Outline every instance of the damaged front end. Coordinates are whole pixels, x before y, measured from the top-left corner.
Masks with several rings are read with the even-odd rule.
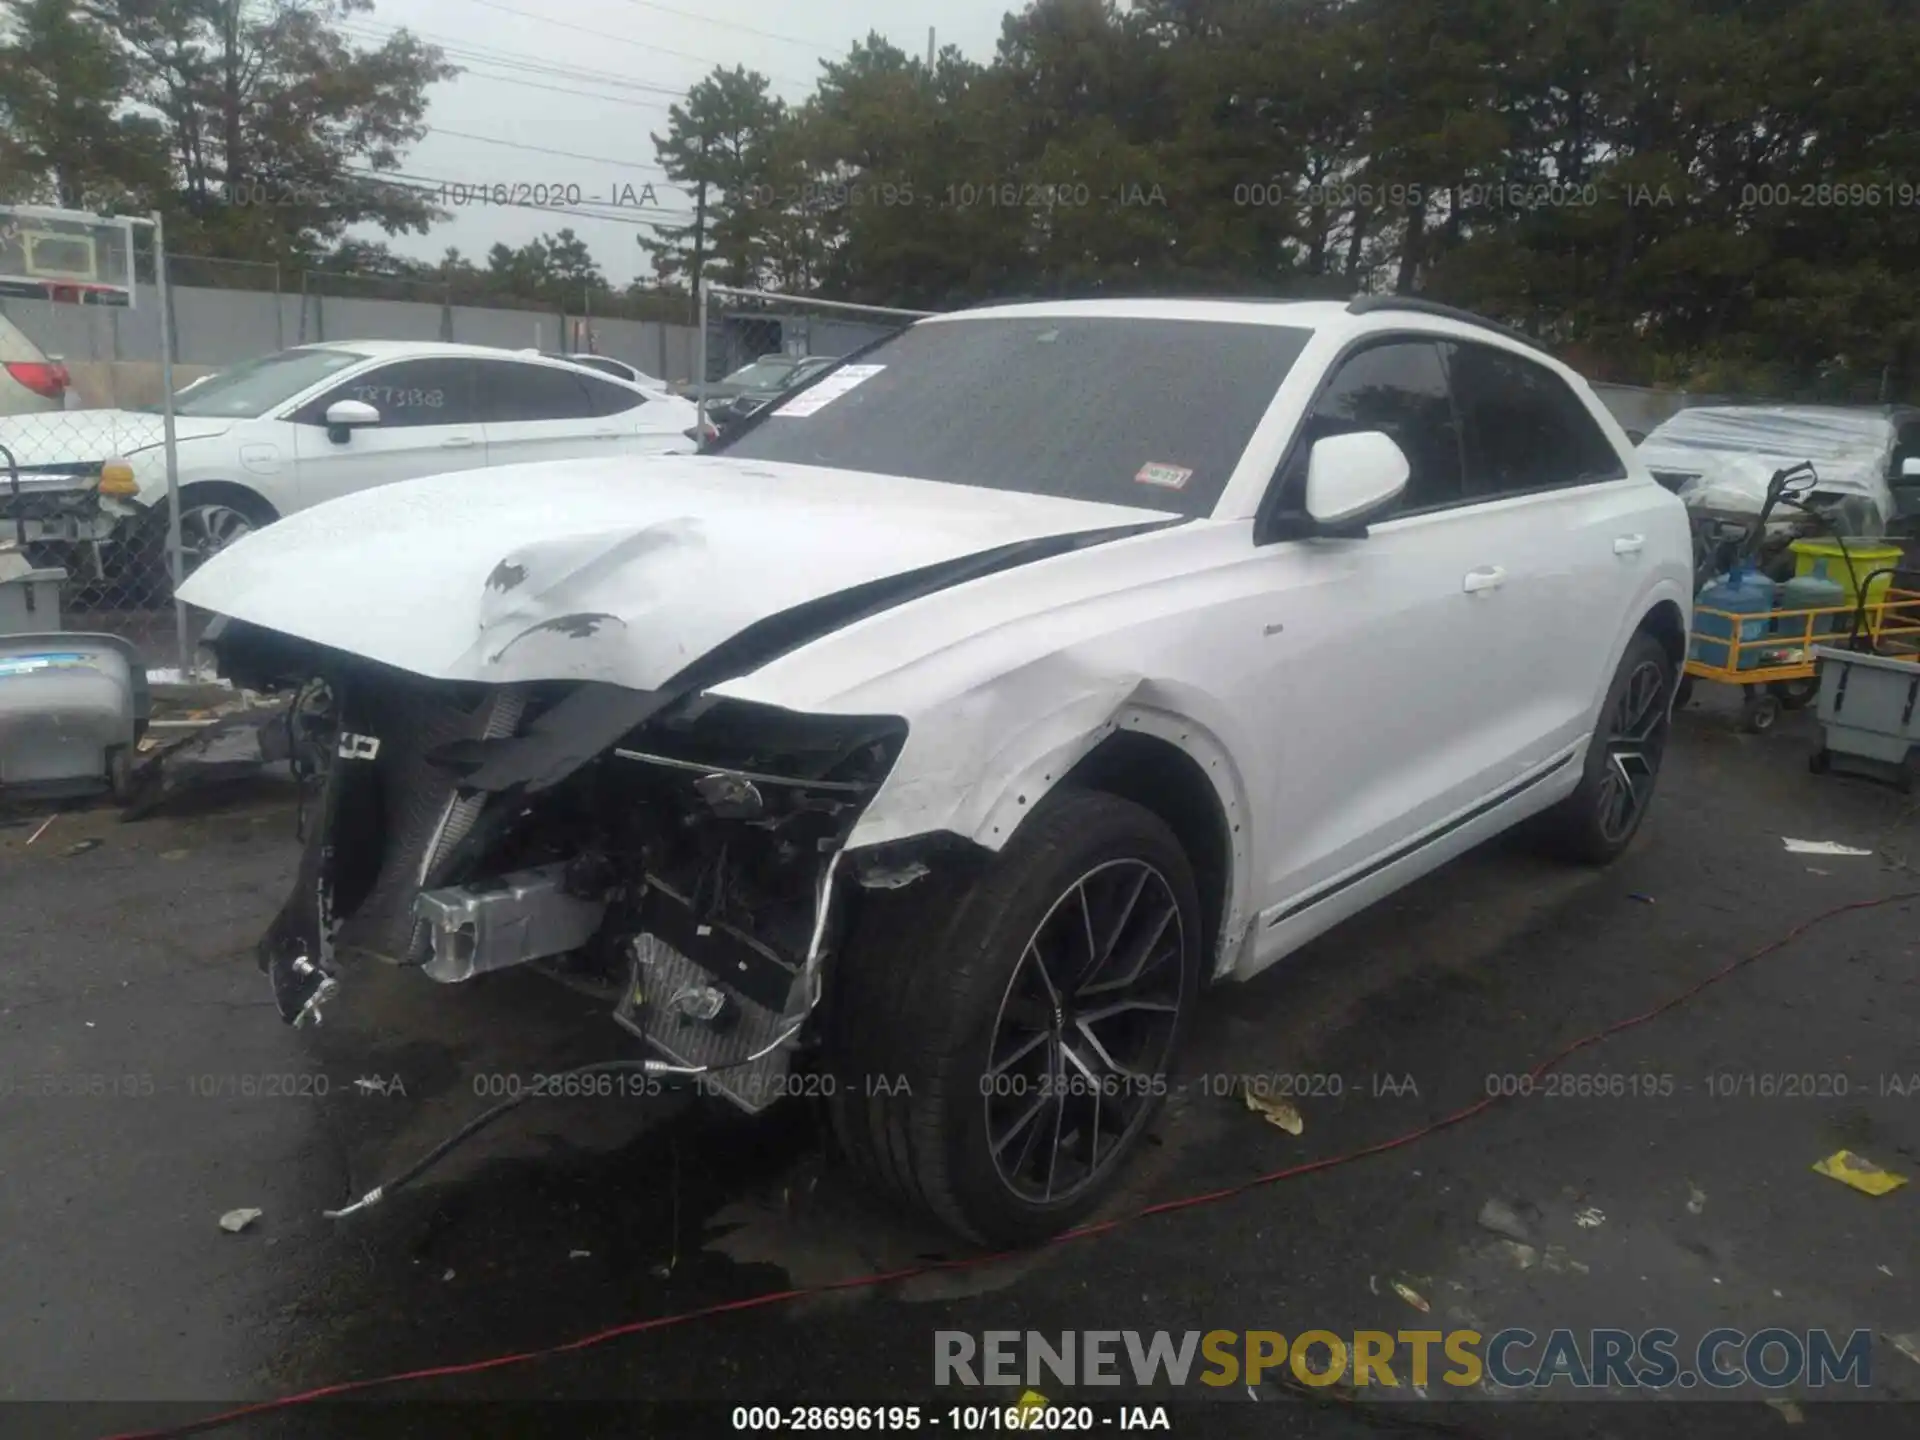
[[[620,1023],[649,1044],[665,1073],[695,1074],[751,1112],[773,1101],[822,994],[822,972],[840,927],[835,898],[846,838],[899,755],[907,727],[899,718],[806,715],[692,692],[642,692],[587,681],[488,685],[433,680],[237,625],[215,643],[224,671],[257,686],[298,678],[325,702],[302,712],[324,730],[327,762],[307,818],[298,882],[258,949],[283,1020],[309,1024],[357,967],[373,961],[413,969],[443,984],[529,963],[607,1000]]]

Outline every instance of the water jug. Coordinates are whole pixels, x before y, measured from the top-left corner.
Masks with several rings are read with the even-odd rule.
[[[1828,575],[1827,560],[1817,558],[1810,573],[1796,575],[1779,586],[1777,610],[1786,612],[1846,606],[1849,602],[1848,588]],[[1790,638],[1808,636],[1811,618],[1811,635],[1818,636],[1832,633],[1843,618],[1835,613],[1813,616],[1787,616],[1776,623],[1777,633]],[[1844,623],[1849,629],[1852,622],[1848,618]]]
[[[1737,637],[1740,644],[1737,669],[1756,668],[1761,658],[1760,642],[1767,636],[1770,622],[1766,614],[1775,607],[1776,583],[1741,563],[1724,575],[1704,586],[1696,598],[1696,613],[1690,658],[1717,668],[1727,668],[1732,662],[1730,641]]]

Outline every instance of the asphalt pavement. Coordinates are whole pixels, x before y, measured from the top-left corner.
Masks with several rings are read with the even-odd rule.
[[[1634,849],[1606,872],[1562,868],[1509,838],[1454,863],[1259,978],[1211,997],[1176,1091],[1112,1216],[1392,1140],[1500,1090],[1520,1091],[1468,1119],[1379,1154],[1010,1259],[693,1320],[523,1364],[409,1382],[378,1394],[419,1401],[1007,1402],[1022,1388],[933,1389],[934,1331],[1499,1329],[1872,1330],[1871,1387],[1840,1400],[1788,1389],[1771,1406],[1668,1391],[1664,1400],[1479,1387],[1411,1399],[1294,1382],[1048,1397],[1177,1401],[1176,1433],[1558,1435],[1914,1434],[1920,1423],[1920,1183],[1870,1198],[1810,1169],[1842,1147],[1920,1178],[1920,908],[1896,902],[1829,919],[1666,1012],[1576,1053],[1548,1080],[1518,1078],[1564,1045],[1648,1010],[1834,906],[1920,890],[1920,823],[1908,798],[1869,782],[1808,774],[1812,717],[1795,714],[1765,737],[1737,734],[1725,696],[1711,693],[1679,720],[1659,801]],[[820,1117],[802,1104],[751,1121],[681,1097],[545,1099],[520,1108],[410,1189],[345,1222],[320,1216],[403,1166],[512,1085],[627,1049],[604,1007],[535,975],[509,972],[453,989],[392,972],[356,977],[314,1032],[280,1024],[249,950],[290,883],[296,850],[291,792],[268,782],[208,797],[196,811],[125,824],[103,809],[0,826],[0,1401],[0,1434],[101,1435],[328,1384],[552,1346],[611,1326],[965,1255],[952,1241],[865,1198],[822,1146]],[[248,1418],[230,1434],[368,1434],[373,1412],[325,1410]],[[1233,1094],[1247,1076],[1295,1099],[1301,1134],[1269,1124]],[[1838,841],[1869,856],[1799,855],[1782,838]],[[1490,1199],[1514,1214],[1504,1236],[1478,1218]],[[241,1234],[217,1223],[239,1206],[262,1211]],[[602,1433],[578,1410],[550,1433]],[[443,1433],[449,1412],[425,1412],[413,1434]]]

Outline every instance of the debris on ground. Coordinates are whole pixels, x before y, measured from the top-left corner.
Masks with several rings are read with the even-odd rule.
[[[1296,1107],[1287,1100],[1257,1095],[1251,1088],[1242,1091],[1247,1109],[1262,1116],[1270,1123],[1294,1136],[1303,1134],[1304,1121]]]
[[[25,842],[25,846],[31,846],[50,827],[58,817],[59,811],[49,815],[34,831]]]
[[[90,838],[78,842],[62,852],[63,857],[75,857],[89,852],[100,847],[103,842],[97,838]]]
[[[1689,1196],[1686,1207],[1689,1213],[1696,1215],[1702,1214],[1707,1200],[1707,1193],[1691,1182],[1688,1182]]]
[[[190,853],[188,849],[173,849],[160,853],[158,858],[164,861],[172,861],[184,858]]]
[[[591,1251],[583,1249],[574,1249],[569,1251],[568,1259],[572,1260],[584,1258],[591,1258]]]
[[[1872,850],[1847,846],[1831,841],[1811,841],[1782,837],[1785,848],[1789,853],[1834,856],[1868,857],[1874,854]]]
[[[1797,1425],[1804,1422],[1804,1415],[1796,1403],[1792,1401],[1778,1398],[1767,1398],[1765,1404],[1779,1413],[1788,1424]]]
[[[1566,1248],[1560,1245],[1548,1245],[1542,1259],[1542,1268],[1550,1273],[1559,1274],[1571,1272],[1583,1275],[1590,1273],[1590,1267],[1582,1262],[1569,1258]]]
[[[1510,1239],[1504,1239],[1500,1243],[1521,1270],[1530,1269],[1538,1262],[1538,1252],[1533,1246]]]
[[[455,1270],[451,1267],[446,1269],[441,1278],[443,1282],[452,1281],[455,1277]]]
[[[289,762],[292,750],[287,719],[289,701],[232,711],[144,756],[131,778],[132,796],[122,814],[126,820],[142,819],[189,790],[259,775],[267,767]]]
[[[1816,1172],[1870,1196],[1885,1195],[1907,1183],[1906,1178],[1887,1171],[1865,1158],[1843,1149],[1815,1163],[1811,1168]]]
[[[1577,1211],[1574,1216],[1574,1222],[1577,1227],[1583,1229],[1590,1229],[1597,1228],[1606,1222],[1604,1212],[1597,1207],[1590,1206]]]
[[[1920,1332],[1910,1332],[1905,1334],[1891,1335],[1886,1337],[1895,1349],[1917,1364],[1920,1364]]]
[[[1637,902],[1649,905],[1656,904],[1655,899],[1650,895],[1643,893],[1636,892],[1630,894],[1628,898]]]
[[[229,1233],[240,1233],[248,1228],[263,1215],[262,1209],[246,1207],[233,1209],[223,1214],[219,1220],[220,1228]]]
[[[1514,1207],[1496,1198],[1489,1198],[1483,1204],[1476,1218],[1480,1227],[1498,1235],[1523,1243],[1531,1239],[1531,1232]]]
[[[1416,1291],[1396,1279],[1389,1284],[1397,1295],[1422,1313],[1430,1313],[1431,1308],[1429,1302]]]

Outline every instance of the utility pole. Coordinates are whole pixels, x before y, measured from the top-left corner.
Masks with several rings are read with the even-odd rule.
[[[709,157],[709,138],[703,135],[700,144],[700,177],[696,191],[696,205],[692,267],[692,282],[695,293],[699,292],[704,268],[706,224],[709,181],[708,163]]]
[[[935,46],[935,27],[930,25],[927,54],[927,65],[930,72],[934,68],[936,51]]]

